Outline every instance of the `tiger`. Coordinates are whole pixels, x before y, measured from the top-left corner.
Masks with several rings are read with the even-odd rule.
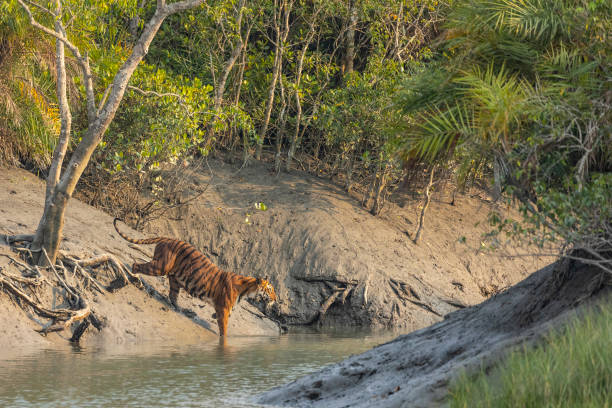
[[[208,301],[213,304],[219,329],[220,337],[226,336],[229,317],[234,306],[245,296],[251,296],[262,292],[267,296],[270,303],[276,302],[276,295],[273,287],[267,279],[244,276],[231,272],[225,271],[218,267],[206,256],[190,244],[176,239],[160,237],[141,239],[134,239],[127,236],[118,229],[117,222],[121,220],[115,217],[113,224],[118,234],[125,240],[134,244],[143,245],[155,244],[154,257],[149,263],[133,263],[131,272],[153,276],[168,276],[170,289],[169,294],[170,303],[178,309],[177,300],[181,287],[192,296]]]

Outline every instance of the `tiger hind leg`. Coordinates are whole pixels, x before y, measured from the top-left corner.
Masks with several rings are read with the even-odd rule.
[[[179,283],[174,276],[169,276],[169,283],[170,287],[169,296],[170,303],[177,309],[179,309],[179,307],[177,301],[178,297],[181,287]]]
[[[132,266],[132,272],[135,274],[143,274],[153,276],[161,276],[165,274],[163,263],[160,261],[153,260],[146,263],[134,263]]]

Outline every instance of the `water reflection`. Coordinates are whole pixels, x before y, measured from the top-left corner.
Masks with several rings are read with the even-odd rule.
[[[394,333],[372,333],[336,331],[325,333],[292,333],[277,337],[229,337],[224,344],[216,342],[196,345],[142,344],[109,348],[91,348],[56,351],[46,350],[24,357],[0,360],[0,406],[33,406],[54,407],[77,406],[117,406],[254,407],[249,398],[256,394],[277,385],[283,384],[332,362],[338,361],[352,354],[358,353],[395,337]]]

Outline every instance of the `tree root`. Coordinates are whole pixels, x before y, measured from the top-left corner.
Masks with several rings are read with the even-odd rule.
[[[24,234],[10,235],[6,234],[8,235],[3,235],[3,237],[7,244],[10,245],[15,242],[21,242],[25,241],[32,242],[34,239],[35,235],[33,234]]]
[[[51,280],[42,274],[39,266],[30,266],[7,254],[0,254],[10,259],[10,262],[22,268],[24,277],[7,273],[0,267],[0,288],[11,294],[25,305],[30,307],[40,316],[52,319],[51,323],[36,331],[43,335],[47,335],[48,333],[62,331],[71,327],[73,323],[81,322],[70,340],[77,343],[91,322],[99,331],[102,325],[89,305],[78,278],[76,278],[78,271],[86,282],[102,293],[103,290],[99,283],[80,265],[78,260],[64,254],[64,260],[74,266],[72,277],[76,284],[69,283],[68,279],[70,275],[68,270],[59,258],[56,264],[49,267],[55,278]],[[66,299],[71,306],[70,309],[63,308],[53,309],[43,306],[35,291],[31,291],[36,298],[34,299],[23,290],[27,287],[39,287],[43,282],[53,287],[60,286],[64,291]],[[48,258],[45,249],[42,254]]]
[[[389,279],[389,285],[397,297],[404,302],[407,301],[428,311],[440,317],[454,310],[466,307],[464,303],[460,301],[440,294],[431,287],[412,275],[409,282],[411,283],[392,278]]]
[[[348,285],[344,288],[338,287],[332,287],[332,292],[328,298],[324,301],[322,303],[318,311],[313,318],[308,324],[311,324],[315,322],[319,325],[321,325],[329,308],[338,300],[342,303],[340,304],[345,304],[346,300],[352,291],[356,287],[353,285]]]
[[[103,264],[110,264],[113,270],[117,273],[124,284],[131,282],[135,284],[139,289],[143,289],[145,287],[143,281],[122,264],[116,257],[111,254],[105,254],[83,260],[79,260],[70,256],[63,251],[59,251],[59,256],[64,259],[69,263],[77,266],[84,271],[83,267],[88,267],[97,266]],[[95,280],[87,273],[88,277],[93,281]]]
[[[331,283],[335,283],[343,285],[356,285],[360,282],[355,279],[348,279],[336,278],[320,276],[301,276],[293,276],[293,278],[297,280],[301,280],[307,282],[316,282]]]

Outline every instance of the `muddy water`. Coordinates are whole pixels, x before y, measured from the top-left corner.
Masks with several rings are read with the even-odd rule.
[[[211,344],[192,346],[174,346],[155,344],[58,351],[41,351],[17,358],[0,359],[0,407],[21,407],[25,406],[48,407],[86,406],[189,407],[255,407],[251,399],[255,394],[289,381],[353,354],[359,353],[395,337],[392,333],[370,334],[344,331],[328,333],[292,333],[277,337],[229,337],[225,345]]]

